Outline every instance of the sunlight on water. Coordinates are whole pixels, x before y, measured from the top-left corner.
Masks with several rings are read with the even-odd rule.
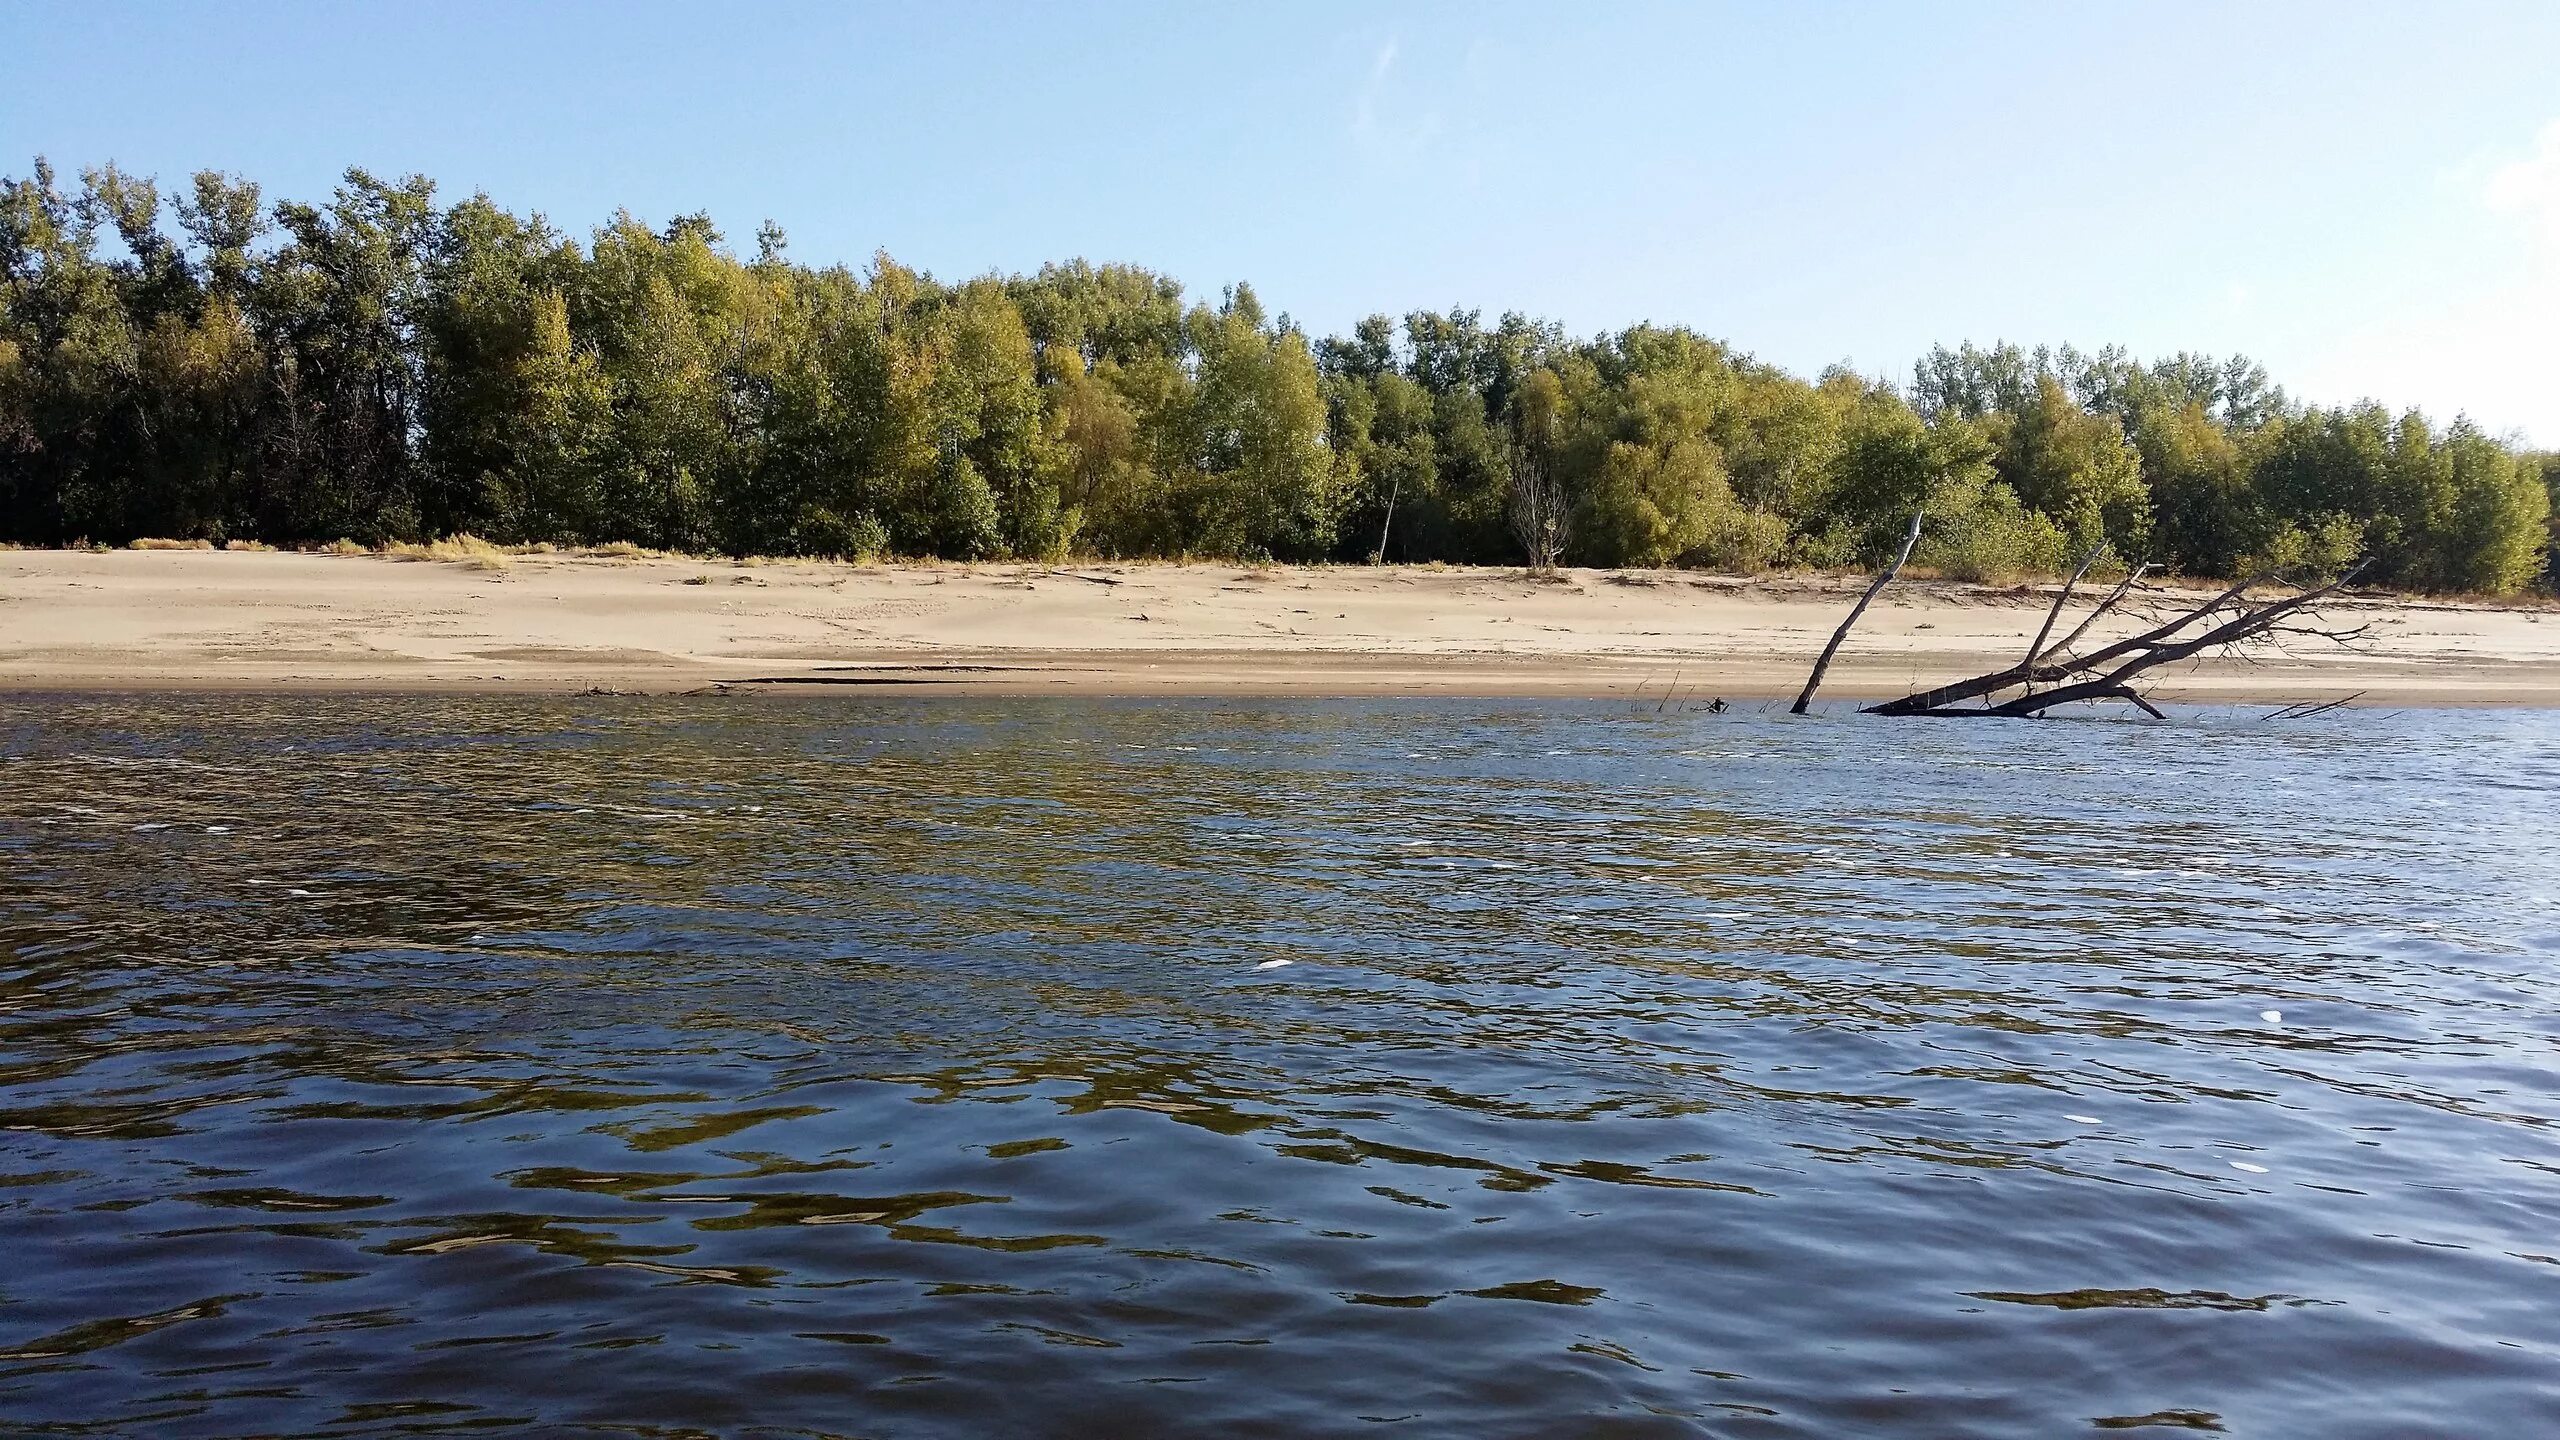
[[[982,1434],[1603,1434],[2043,1436],[2152,1427],[2265,1435],[2536,1434],[2560,1428],[2559,719],[2543,713],[2335,715],[2291,726],[2208,712],[2169,725],[1904,723],[1527,703],[894,702],[755,700],[148,699],[14,700],[0,725],[0,1429],[137,1433]]]

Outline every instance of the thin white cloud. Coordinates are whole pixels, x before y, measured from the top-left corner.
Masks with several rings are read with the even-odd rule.
[[[2560,119],[2544,126],[2530,155],[2501,166],[2491,174],[2484,188],[2484,198],[2493,213],[2522,216],[2531,228],[2536,244],[2548,248],[2541,258],[2546,262],[2560,258]]]
[[[2326,401],[2372,396],[2394,404],[2419,404],[2442,421],[2463,412],[2492,432],[2520,432],[2529,443],[2560,447],[2560,119],[2542,127],[2529,151],[2494,164],[2470,192],[2479,224],[2502,230],[2519,258],[2448,304],[2405,312],[2354,334],[2312,367],[2303,391]]]
[[[1356,103],[1352,128],[1355,137],[1364,139],[1374,134],[1378,126],[1378,104],[1399,51],[1399,42],[1392,37],[1378,49]]]
[[[1400,52],[1400,40],[1391,37],[1378,49],[1354,104],[1349,135],[1363,158],[1376,163],[1404,163],[1419,157],[1441,133],[1441,117],[1435,110],[1401,121],[1396,117],[1394,74]]]

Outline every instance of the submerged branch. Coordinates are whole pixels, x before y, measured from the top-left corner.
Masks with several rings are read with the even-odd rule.
[[[2350,584],[2363,567],[2356,566],[2328,583],[2281,599],[2251,603],[2245,594],[2260,578],[2252,576],[2160,623],[2079,657],[2066,654],[2099,618],[2115,609],[2149,567],[2137,565],[2068,637],[2047,649],[2045,641],[2096,555],[2094,550],[2067,581],[2023,660],[2016,665],[1867,707],[1869,713],[1886,715],[2012,717],[2038,715],[2061,705],[2109,699],[2132,704],[2157,719],[2166,717],[2132,686],[2145,671],[2275,635],[2305,635],[2350,645],[2363,636],[2365,627],[2341,630],[2285,621],[2305,614]],[[1980,708],[1956,708],[1975,698],[1986,701]],[[2020,692],[2003,700],[1992,699],[2011,689]],[[2055,688],[2039,691],[2038,683],[2055,683]]]

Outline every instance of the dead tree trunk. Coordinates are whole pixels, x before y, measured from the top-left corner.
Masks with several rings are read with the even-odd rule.
[[[1554,475],[1543,447],[1517,441],[1510,446],[1507,515],[1513,534],[1527,555],[1530,569],[1542,574],[1553,570],[1571,540],[1572,509],[1564,489]]]
[[[2147,572],[2147,566],[2135,566],[2085,620],[2061,641],[2048,647],[2045,642],[2081,580],[2103,551],[2103,544],[2087,552],[2057,598],[2023,660],[2017,666],[1907,696],[1867,709],[1872,713],[1900,715],[1923,714],[2016,685],[2031,687],[2039,680],[2060,679],[2062,673],[2047,663],[2052,655],[2069,650],[2103,615],[2116,606]]]
[[[1385,561],[1385,555],[1397,503],[1400,498],[1401,473],[1394,477],[1382,524],[1380,538],[1372,557],[1372,564],[1382,565]]]
[[[1909,558],[1920,536],[1923,518],[1922,512],[1915,511],[1905,540],[1896,558],[1885,570],[1879,573],[1835,632],[1821,653],[1804,687],[1791,708],[1791,713],[1801,715],[1806,713],[1836,653],[1864,611],[1882,590],[1893,581]]]
[[[2147,629],[2079,656],[2069,654],[2073,646],[2131,593],[2147,567],[2135,567],[2066,638],[2048,647],[2045,642],[2098,553],[2093,549],[2063,587],[2024,659],[2014,666],[1865,707],[1873,715],[1943,717],[2033,717],[2063,705],[2101,700],[2128,703],[2157,719],[2166,716],[2133,687],[2139,676],[2155,668],[2277,635],[2306,635],[2350,644],[2363,630],[2334,631],[2300,623],[2352,581],[2360,566],[2323,585],[2269,601],[2251,601],[2246,593],[2260,581],[2247,579]],[[1818,663],[1806,692],[1809,697],[1841,636],[1837,635]],[[1853,623],[1880,582],[1850,615]]]

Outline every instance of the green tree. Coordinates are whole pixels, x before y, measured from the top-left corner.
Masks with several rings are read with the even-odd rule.
[[[42,162],[0,185],[0,539],[46,543],[159,534],[284,542],[483,531],[510,538],[819,554],[1208,555],[1511,562],[1524,553],[1509,516],[1526,476],[1580,522],[1573,556],[1619,564],[1873,563],[1925,507],[1924,566],[1985,577],[2058,567],[2097,538],[2191,573],[2333,570],[2362,555],[2378,580],[2420,588],[2508,591],[2550,574],[2553,465],[2460,421],[2441,429],[2416,412],[2301,407],[2247,357],[1998,345],[1932,349],[1900,390],[1836,369],[1808,382],[1690,329],[1648,324],[1578,340],[1516,313],[1416,310],[1313,343],[1240,284],[1215,305],[1190,305],[1174,279],[1134,266],[1073,261],[950,285],[878,255],[866,271],[799,264],[771,221],[742,260],[699,213],[653,229],[624,214],[576,241],[477,196],[440,210],[429,182],[351,172],[326,204],[268,203],[253,183],[207,172],[177,194],[106,164],[68,187]]]
[[[1193,473],[1186,497],[1202,548],[1213,552],[1316,558],[1331,548],[1336,507],[1330,460],[1322,445],[1326,415],[1313,356],[1302,334],[1269,326],[1251,287],[1238,284],[1216,310],[1196,307],[1188,321],[1199,363],[1191,426]]]
[[[432,182],[413,176],[393,184],[351,168],[328,208],[287,201],[273,209],[286,243],[258,262],[250,315],[271,365],[270,402],[276,412],[263,427],[248,513],[258,534],[283,541],[346,536],[374,540],[414,537],[423,530],[417,444],[421,424],[422,364],[416,325],[424,296],[426,262],[435,215]]]
[[[2110,540],[2121,553],[2138,554],[2146,548],[2151,524],[2151,505],[2137,453],[2113,418],[2089,413],[2074,402],[2056,377],[2039,375],[2021,410],[2000,419],[1995,471],[2020,502],[2050,518],[2076,548]]]
[[[2544,476],[2529,458],[2513,454],[2467,421],[2457,421],[2444,442],[2451,491],[2436,535],[2441,554],[2436,577],[2442,588],[2505,595],[2523,589],[2543,570],[2549,541],[2551,502]]]
[[[2546,561],[2542,580],[2546,589],[2560,593],[2560,451],[2527,458],[2538,461],[2538,469],[2546,495],[2547,533],[2545,549]]]
[[[2138,442],[2154,510],[2154,558],[2173,569],[2188,574],[2227,575],[2235,573],[2242,556],[2266,543],[2266,519],[2251,485],[2249,461],[2240,443],[2210,417],[2201,401],[2190,399],[2172,409],[2162,403],[2146,408],[2137,427]]]
[[[422,520],[430,532],[494,531],[531,538],[584,538],[595,525],[593,501],[569,498],[592,483],[592,455],[561,433],[575,404],[562,390],[578,383],[564,293],[576,281],[579,257],[538,219],[523,221],[477,195],[445,212],[430,247],[418,323],[421,348]],[[567,464],[572,472],[556,476],[540,472]]]

